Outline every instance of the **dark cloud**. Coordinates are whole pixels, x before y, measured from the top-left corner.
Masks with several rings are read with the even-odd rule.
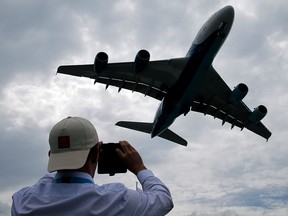
[[[6,128],[1,127],[1,131],[6,134],[0,138],[1,148],[0,166],[1,170],[5,171],[5,175],[1,176],[0,186],[0,190],[4,191],[7,189],[15,188],[25,185],[31,185],[31,180],[36,181],[40,173],[46,173],[46,166],[38,166],[39,164],[43,164],[47,163],[48,155],[48,145],[47,141],[48,139],[47,132],[46,128],[42,129],[37,125],[33,124],[31,121],[28,125],[26,125],[20,129],[14,129],[10,130]],[[45,140],[46,142],[42,142]]]
[[[24,3],[19,1],[2,1],[1,12],[0,33],[1,45],[0,54],[2,65],[1,63],[2,84],[8,81],[14,76],[18,74],[23,74],[26,76],[41,76],[48,73],[51,69],[56,72],[57,61],[61,55],[81,49],[81,34],[76,16],[68,6],[41,1],[35,2],[28,1]]]
[[[276,207],[284,207],[285,209],[288,199],[288,188],[286,187],[280,187],[268,185],[269,186],[267,186],[263,188],[246,188],[243,190],[237,193],[228,194],[228,202],[226,198],[225,201],[225,206],[244,206],[259,207],[265,209],[272,209]]]
[[[7,216],[11,214],[10,206],[8,204],[0,202],[0,216]]]
[[[170,215],[245,215],[252,212],[256,215],[263,214],[263,209],[269,214],[284,215],[287,202],[287,184],[285,180],[288,172],[286,156],[288,151],[286,143],[287,91],[287,24],[287,3],[283,0],[272,3],[265,1],[193,1],[169,2],[160,0],[136,1],[123,0],[119,1],[24,1],[0,1],[0,31],[1,87],[0,91],[1,143],[0,169],[4,174],[0,181],[0,214],[6,215],[11,194],[23,186],[31,185],[46,172],[48,144],[47,140],[50,129],[55,123],[69,115],[86,117],[94,123],[102,140],[114,142],[125,138],[132,142],[141,153],[148,167],[167,183],[174,197],[175,207]],[[230,34],[215,60],[214,65],[218,72],[231,88],[243,81],[249,86],[249,93],[244,101],[252,108],[262,103],[268,106],[268,116],[263,121],[272,131],[273,135],[268,143],[246,130],[232,129],[227,123],[221,128],[221,121],[196,113],[189,113],[186,117],[180,116],[170,128],[188,140],[189,146],[185,148],[159,138],[151,139],[149,135],[115,127],[115,123],[120,120],[152,121],[159,101],[123,90],[118,95],[117,88],[110,87],[105,92],[105,87],[99,84],[93,85],[93,80],[84,79],[55,74],[57,67],[62,64],[74,64],[91,63],[97,51],[108,52],[110,61],[132,61],[138,50],[144,48],[150,51],[152,60],[166,58],[179,57],[185,55],[198,30],[211,14],[227,4],[233,5],[235,10],[235,22]],[[133,175],[118,175],[122,182],[134,188],[135,181]],[[111,178],[104,176],[97,176],[97,182],[102,183],[110,182]]]

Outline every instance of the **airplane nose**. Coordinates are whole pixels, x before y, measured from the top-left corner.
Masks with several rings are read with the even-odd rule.
[[[220,21],[220,25],[219,23],[218,27],[222,27],[224,23],[225,28],[223,28],[223,32],[225,36],[226,35],[229,33],[233,23],[234,19],[234,8],[231,6],[229,5],[223,8],[219,11],[216,14],[216,20],[218,20]]]
[[[232,22],[230,21],[234,19],[235,11],[234,13],[234,8],[231,6],[229,5],[225,7],[221,10],[221,14],[222,18],[224,21],[227,20],[227,22]]]

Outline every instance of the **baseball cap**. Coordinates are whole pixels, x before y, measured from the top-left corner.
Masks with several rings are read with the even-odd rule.
[[[56,124],[51,130],[49,136],[50,153],[48,165],[48,172],[52,172],[58,170],[73,169],[77,169],[83,167],[87,159],[90,149],[97,144],[99,140],[98,137],[97,132],[92,123],[86,119],[79,117],[67,117]]]

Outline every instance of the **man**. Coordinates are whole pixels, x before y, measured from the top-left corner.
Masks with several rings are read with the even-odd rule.
[[[117,148],[117,153],[124,162],[129,170],[136,175],[144,190],[130,190],[120,183],[106,184],[100,186],[94,183],[93,179],[97,165],[99,154],[99,142],[97,133],[92,123],[83,118],[77,117],[68,117],[55,125],[52,129],[49,136],[50,151],[49,153],[48,172],[58,171],[56,174],[48,174],[39,180],[34,186],[21,189],[13,195],[12,215],[47,215],[51,216],[62,215],[101,215],[105,216],[120,215],[126,216],[133,215],[137,216],[144,215],[154,215],[158,216],[167,214],[173,207],[171,195],[168,189],[151,171],[146,168],[140,155],[127,141],[119,141],[123,151]]]

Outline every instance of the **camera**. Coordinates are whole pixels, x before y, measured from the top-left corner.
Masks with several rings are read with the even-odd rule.
[[[100,174],[108,174],[111,176],[115,175],[117,173],[125,173],[127,172],[127,168],[124,163],[123,161],[118,155],[116,151],[117,148],[121,150],[123,150],[122,149],[119,143],[104,143],[99,146],[99,153],[98,168],[97,173]]]

